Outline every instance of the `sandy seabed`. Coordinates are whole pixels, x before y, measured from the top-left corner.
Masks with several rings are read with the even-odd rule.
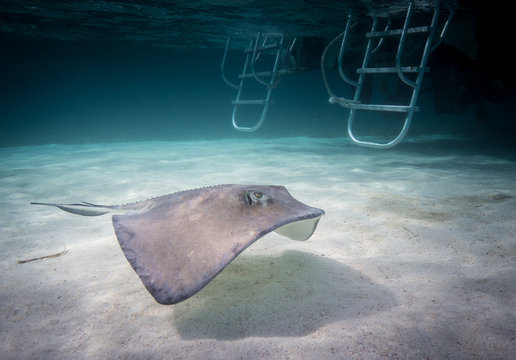
[[[0,271],[0,359],[472,359],[513,359],[516,353],[516,158],[453,148],[461,140],[413,142],[385,152],[357,147],[342,139],[281,138],[271,139],[35,146],[0,149]],[[117,242],[109,216],[93,217],[74,216],[54,208],[28,205],[30,201],[65,202],[127,203],[177,191],[222,183],[283,184],[297,200],[327,211],[314,235],[307,242],[296,242],[272,233],[255,242],[199,293],[178,305],[164,306],[155,302],[125,258]],[[68,249],[65,255],[21,264],[17,261],[59,252]]]

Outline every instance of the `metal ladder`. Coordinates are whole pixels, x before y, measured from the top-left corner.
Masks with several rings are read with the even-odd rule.
[[[348,16],[345,30],[329,43],[322,55],[321,66],[324,84],[330,97],[328,101],[332,104],[336,103],[350,110],[347,128],[348,134],[354,143],[366,147],[381,149],[391,148],[399,143],[408,132],[413,116],[420,109],[416,106],[424,75],[429,70],[426,66],[429,55],[439,44],[443,39],[453,16],[453,9],[449,15],[436,42],[434,42],[434,37],[438,23],[440,11],[440,2],[436,0],[431,22],[429,26],[410,27],[414,4],[414,0],[410,0],[402,29],[390,29],[392,20],[388,19],[384,30],[377,30],[378,19],[375,15],[373,19],[371,30],[365,34],[367,43],[361,68],[355,70],[359,75],[358,80],[352,80],[344,72],[342,65],[346,44],[350,33],[351,21],[351,15]],[[387,142],[379,142],[360,140],[354,135],[353,128],[356,114],[359,110],[407,113],[399,134],[393,139]],[[412,88],[412,93],[409,103],[405,105],[391,105],[369,104],[362,103],[360,99],[365,77],[370,74],[397,74],[402,82]],[[339,97],[332,92],[328,84],[325,66],[325,59],[329,48],[342,37],[338,60],[338,70],[340,77],[354,89],[354,94],[352,98]],[[386,37],[400,37],[396,55],[394,67],[368,67],[370,56],[380,50]],[[407,35],[426,32],[427,36],[419,65],[413,66],[401,66]],[[410,73],[415,74],[415,80],[411,79],[405,74]]]
[[[295,39],[291,41],[287,41],[282,33],[269,33],[264,35],[259,32],[255,37],[250,40],[248,47],[244,49],[245,59],[242,73],[238,75],[239,83],[234,83],[228,80],[225,73],[226,60],[232,37],[228,37],[221,65],[221,74],[225,83],[238,90],[237,92],[236,99],[232,101],[233,106],[232,121],[233,127],[237,130],[247,132],[251,132],[255,131],[261,127],[266,118],[271,99],[272,90],[277,86],[282,75],[291,72],[286,67],[287,56],[295,43]],[[243,105],[262,105],[262,110],[259,119],[253,126],[240,126],[236,119],[238,108]],[[262,99],[241,99],[245,81],[253,79],[266,87],[266,96]],[[268,55],[272,55],[274,59],[272,69],[268,71],[255,71],[260,58]]]

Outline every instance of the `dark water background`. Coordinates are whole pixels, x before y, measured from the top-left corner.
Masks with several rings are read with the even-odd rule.
[[[58,143],[85,143],[156,140],[186,140],[228,138],[298,136],[325,137],[346,136],[347,110],[327,102],[328,97],[321,78],[320,69],[285,76],[273,94],[274,103],[262,128],[254,133],[239,133],[231,127],[232,101],[236,91],[227,86],[220,77],[220,65],[226,36],[237,31],[243,33],[259,30],[279,30],[292,35],[315,35],[329,40],[343,30],[348,12],[365,24],[371,21],[367,14],[373,11],[396,12],[406,1],[294,1],[290,2],[252,1],[81,1],[3,1],[0,7],[0,146]],[[510,139],[516,129],[514,74],[514,39],[506,33],[503,12],[496,12],[496,23],[490,22],[492,11],[473,0],[458,3],[458,11],[447,41],[469,55],[490,78],[504,82],[505,98],[497,104],[481,100],[488,120],[479,115],[475,104],[466,106],[461,113],[437,114],[434,109],[431,78],[426,76],[419,104],[422,112],[416,114],[409,135],[451,134],[458,136],[483,136],[491,140]],[[418,0],[418,16],[424,17],[431,2]],[[381,118],[370,127],[381,133],[383,126],[389,126],[389,119]],[[242,67],[231,58],[227,68],[234,69]]]

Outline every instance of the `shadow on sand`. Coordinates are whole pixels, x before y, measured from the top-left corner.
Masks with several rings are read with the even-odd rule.
[[[242,256],[229,265],[221,274],[197,295],[176,306],[170,320],[184,339],[210,338],[217,339],[236,339],[248,337],[304,336],[327,324],[344,319],[360,316],[365,316],[386,310],[396,305],[396,301],[391,292],[384,287],[374,283],[359,272],[327,257],[296,251],[287,251],[278,256]]]

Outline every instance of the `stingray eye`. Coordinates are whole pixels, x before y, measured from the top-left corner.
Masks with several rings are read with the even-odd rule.
[[[248,191],[246,192],[245,193],[245,200],[249,206],[251,206],[255,204],[260,203],[263,205],[265,205],[270,197],[267,195],[260,192],[254,191]]]

